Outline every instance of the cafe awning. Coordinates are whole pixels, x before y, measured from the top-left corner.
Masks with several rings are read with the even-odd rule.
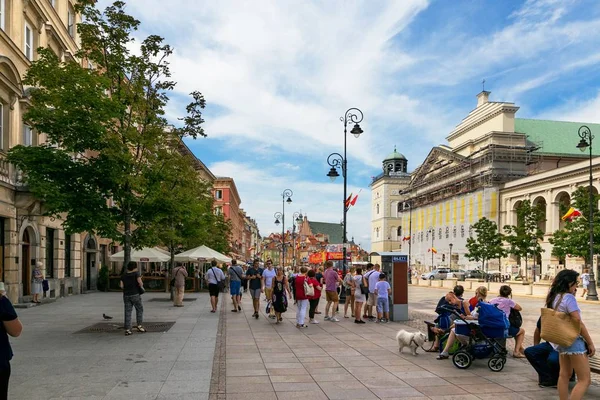
[[[216,251],[207,246],[203,245],[196,248],[188,250],[179,254],[175,255],[175,260],[178,261],[198,262],[199,261],[209,261],[216,260],[222,262],[231,262],[231,258]]]
[[[145,248],[138,250],[132,250],[131,257],[131,261],[140,262],[166,262],[170,260],[170,256],[162,251],[155,248]],[[110,261],[115,262],[124,262],[124,250],[114,254],[109,257]]]

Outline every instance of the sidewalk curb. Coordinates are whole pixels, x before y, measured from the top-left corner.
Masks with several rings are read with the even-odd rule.
[[[448,292],[452,290],[450,288],[442,287],[421,286],[419,285],[410,284],[408,285],[416,288],[420,288],[434,290],[440,290]],[[521,298],[540,299],[545,300],[546,296],[537,295],[533,295],[513,294],[512,297]],[[577,302],[579,303],[595,305],[600,305],[600,301],[594,301],[586,300],[580,297],[577,297]],[[498,292],[488,290],[488,294],[498,294]],[[460,284],[460,281],[457,283]]]
[[[212,368],[209,400],[226,400],[226,314],[226,301],[225,296],[220,296],[219,301],[220,306],[219,315],[219,322],[218,324]]]

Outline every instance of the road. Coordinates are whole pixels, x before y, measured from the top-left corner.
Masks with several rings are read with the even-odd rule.
[[[409,309],[425,313],[433,313],[438,302],[442,295],[449,290],[446,288],[429,288],[425,287],[409,286]],[[514,295],[513,300],[522,306],[523,327],[528,337],[532,337],[535,329],[535,325],[540,314],[540,308],[543,307],[544,300],[540,298],[520,296]],[[600,346],[600,318],[598,318],[600,311],[600,302],[598,304],[580,303],[579,305],[582,311],[583,320],[587,327],[596,346]],[[464,294],[466,299],[470,298],[474,295],[474,291],[469,291]],[[488,300],[497,296],[493,295],[488,296]]]

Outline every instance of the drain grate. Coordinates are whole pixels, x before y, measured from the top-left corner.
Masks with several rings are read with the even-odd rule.
[[[146,301],[153,302],[170,302],[174,301],[168,298],[158,297],[156,298],[152,298]],[[185,298],[184,297],[183,302],[190,302],[195,301],[198,299],[196,298]]]
[[[120,324],[116,323],[107,323],[103,322],[94,324],[74,333],[123,333],[124,326]],[[166,332],[175,324],[174,320],[173,322],[145,322],[143,325],[147,332],[153,333]]]

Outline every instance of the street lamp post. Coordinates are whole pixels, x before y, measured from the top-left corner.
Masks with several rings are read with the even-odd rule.
[[[408,260],[408,266],[410,270],[411,268],[411,252],[412,244],[411,246],[412,238],[412,206],[409,201],[404,201],[403,204],[403,210],[404,210],[409,207],[409,226],[408,245],[409,249]],[[409,283],[413,283],[411,281],[411,276],[409,276]]]
[[[593,218],[594,199],[593,188],[592,163],[592,141],[594,137],[589,127],[584,125],[579,128],[578,133],[581,140],[577,146],[583,153],[589,147],[589,215],[588,217],[589,223],[589,278],[588,293],[586,299],[589,300],[593,300],[597,301],[598,297],[595,277],[596,275],[593,264],[594,255]]]
[[[452,268],[452,249],[453,245],[451,242],[449,245],[449,265],[450,271]]]
[[[294,212],[293,216],[292,237],[292,267],[296,267],[295,240],[295,235],[296,225],[301,223],[303,216],[301,212]]]
[[[430,232],[432,236],[431,239],[431,246],[430,250],[431,254],[431,271],[433,271],[434,267],[434,243],[435,231],[433,227],[432,227],[430,228],[429,229],[429,233]]]
[[[285,265],[285,203],[287,202],[288,204],[292,203],[292,199],[293,193],[291,189],[286,189],[281,193],[282,199],[282,213],[277,212],[274,214],[275,220],[275,225],[278,226],[281,222],[282,228],[282,249],[281,266],[284,267]]]
[[[343,179],[343,234],[342,241],[343,247],[342,276],[345,277],[347,268],[347,251],[346,247],[347,241],[347,215],[348,207],[346,206],[347,194],[347,127],[349,122],[355,124],[350,131],[357,139],[363,132],[359,124],[363,119],[363,112],[357,108],[349,108],[340,120],[344,126],[344,151],[343,156],[338,153],[333,153],[328,156],[327,162],[331,168],[327,175],[333,182],[339,175],[336,169],[341,168]],[[345,291],[341,290],[340,304],[345,303]]]

